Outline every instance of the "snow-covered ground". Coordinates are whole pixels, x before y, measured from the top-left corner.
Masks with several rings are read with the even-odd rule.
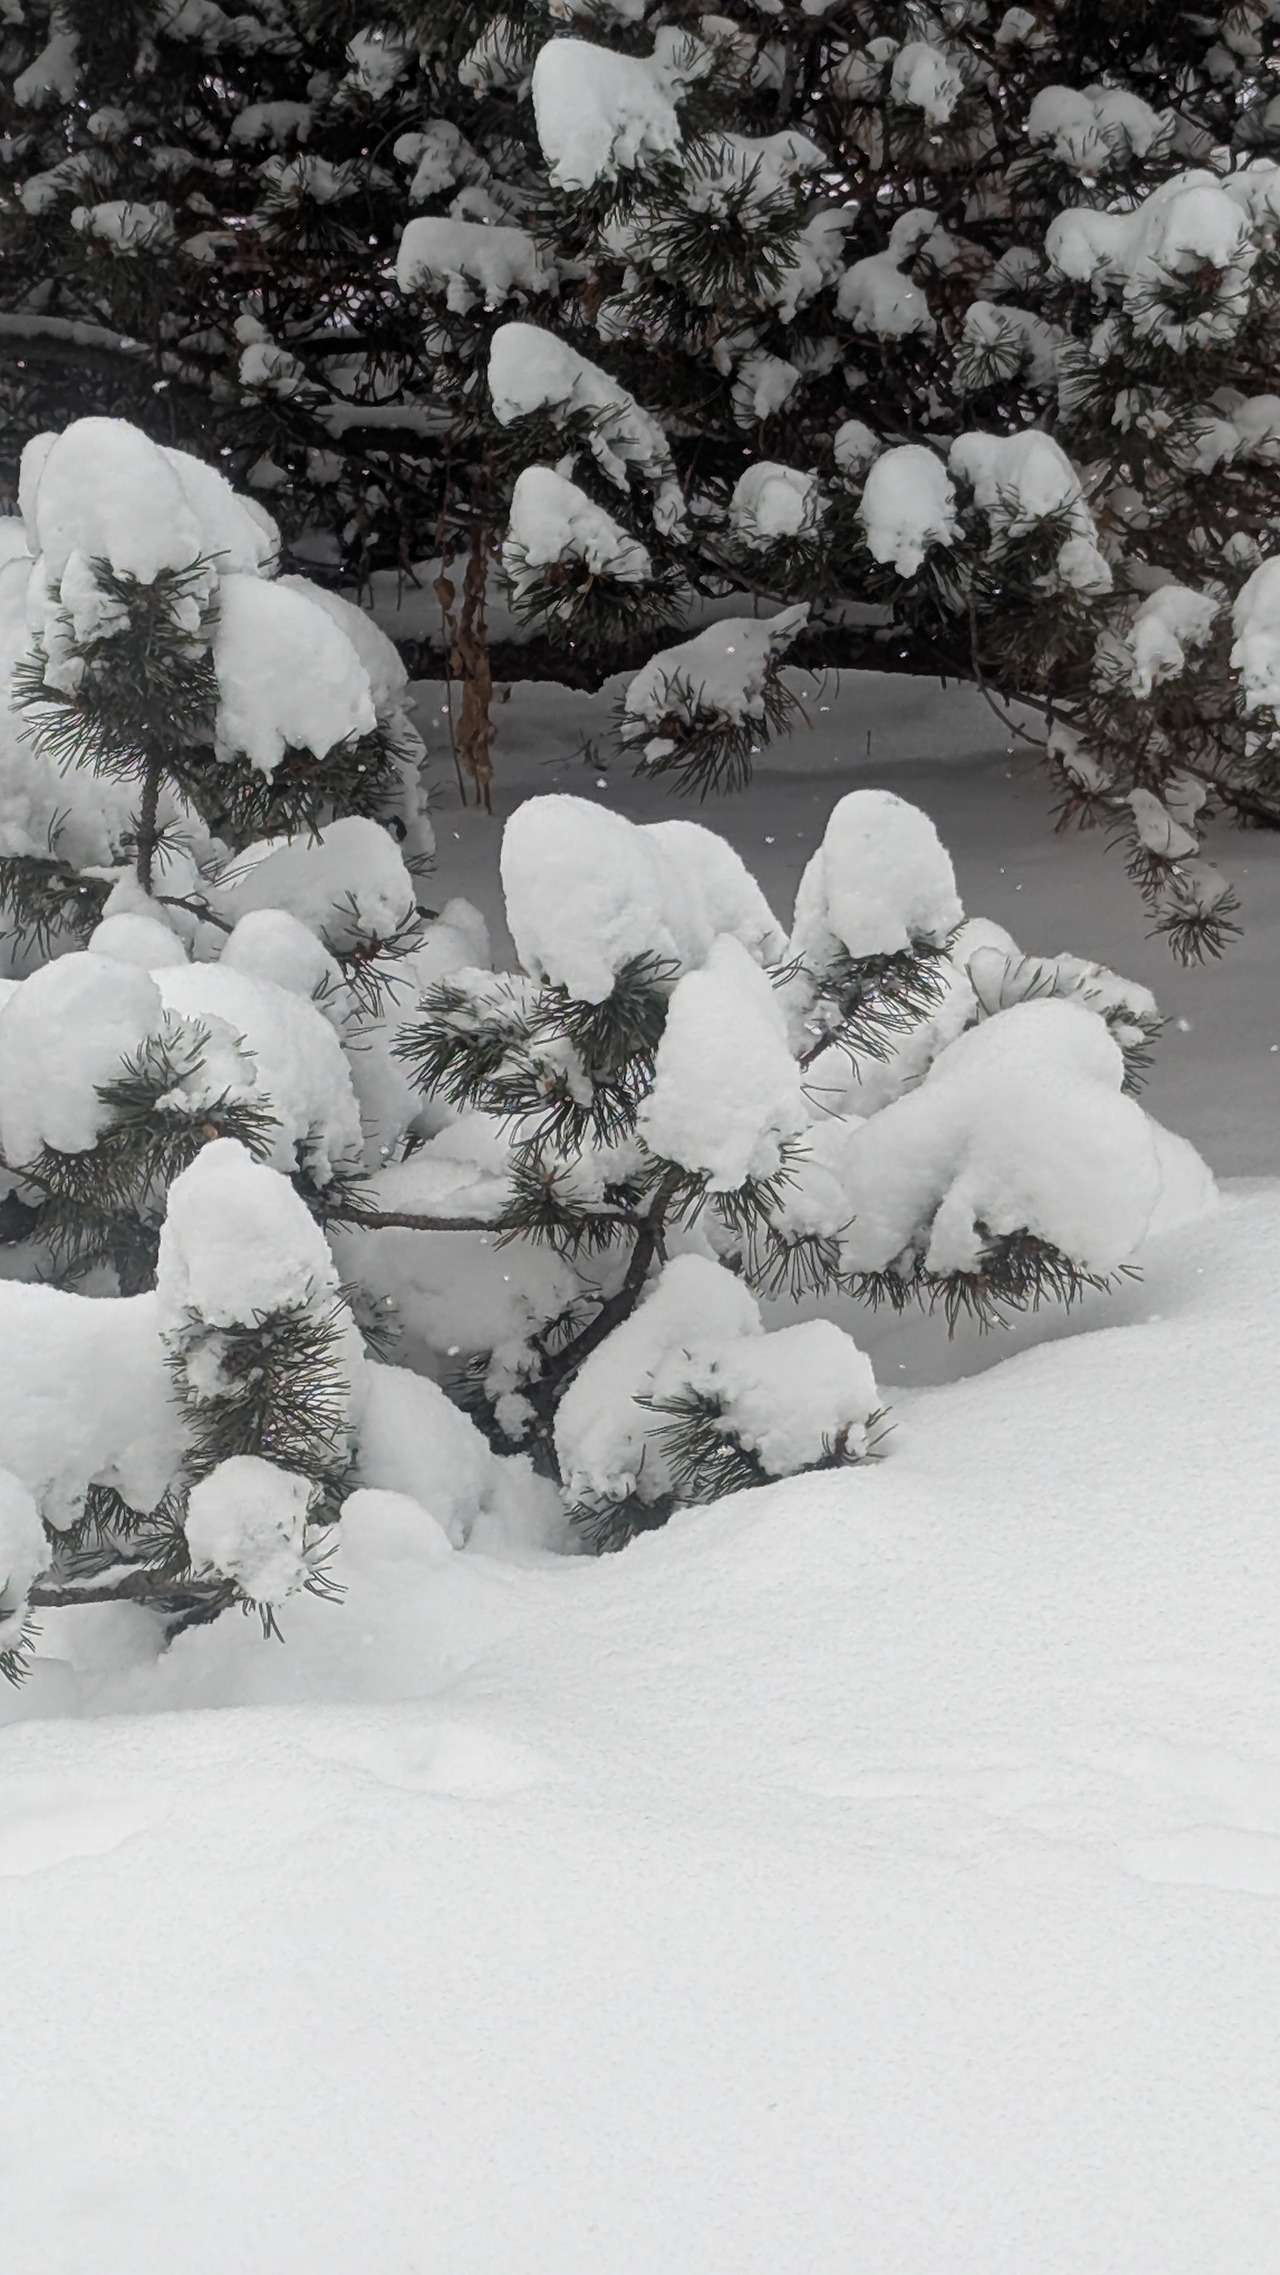
[[[1218,1213],[1037,1348],[942,1346],[937,1324],[879,1335],[875,1359],[896,1425],[876,1466],[788,1483],[680,1518],[613,1559],[497,1562],[371,1522],[343,1548],[344,1603],[291,1603],[283,1646],[228,1618],[153,1659],[144,1616],[128,1606],[49,1617],[34,1678],[0,1705],[0,1910],[7,1965],[0,2117],[0,2238],[13,2275],[352,2275],[1206,2275],[1272,2275],[1280,2226],[1280,2089],[1273,2038],[1280,1979],[1280,1558],[1275,1551],[1280,1309],[1276,848],[1262,836],[1222,841],[1246,903],[1247,936],[1225,969],[1181,975],[1152,943],[1096,843],[1047,837],[1041,784],[993,739],[971,696],[861,680],[827,714],[743,800],[713,810],[782,909],[838,791],[880,777],[927,808],[954,852],[967,905],[1010,924],[1026,948],[1078,947],[1154,984],[1174,1020],[1149,1097],[1234,1182]],[[569,758],[599,707],[521,688],[498,756],[503,797],[600,780]],[[494,904],[498,829],[442,789],[440,887]],[[663,793],[618,780],[601,792],[638,815],[672,810]]]

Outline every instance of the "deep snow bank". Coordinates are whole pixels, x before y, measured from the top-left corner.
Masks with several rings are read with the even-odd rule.
[[[1276,1553],[1280,1187],[1240,1189],[1112,1312],[1120,1324],[1024,1352],[980,1377],[902,1400],[890,1456],[873,1471],[803,1479],[683,1517],[613,1560],[510,1567],[413,1539],[387,1513],[346,1550],[347,1603],[291,1606],[284,1647],[229,1619],[148,1664],[136,1615],[105,1612],[118,1670],[93,1682],[50,1662],[6,1713],[0,1847],[13,2067],[1,2098],[7,2265],[19,2275],[132,2275],[175,2254],[186,2275],[519,2270],[521,2275],[847,2275],[1097,2275],[1098,2269],[1269,2272],[1279,2211],[1273,2018],[1280,1987],[1280,1557]],[[45,1643],[75,1654],[70,1616]]]

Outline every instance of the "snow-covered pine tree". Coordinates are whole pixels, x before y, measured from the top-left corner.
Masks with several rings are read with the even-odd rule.
[[[1232,927],[1230,889],[1197,852],[1202,822],[1216,810],[1268,824],[1276,815],[1269,558],[1276,504],[1272,423],[1277,27],[1261,0],[1193,17],[1153,4],[990,9],[983,0],[845,0],[827,9],[739,0],[713,15],[674,4],[407,0],[250,0],[233,14],[206,0],[27,0],[4,21],[5,327],[22,350],[3,378],[15,431],[55,423],[71,380],[178,442],[220,420],[237,470],[268,486],[288,540],[354,581],[385,565],[431,588],[462,701],[459,766],[484,796],[492,735],[486,605],[497,552],[517,611],[575,675],[603,672],[672,627],[624,701],[621,740],[685,787],[741,780],[761,739],[794,715],[779,664],[803,628],[808,662],[868,655],[850,603],[883,607],[885,657],[947,668],[1042,706],[1044,749],[1072,814],[1116,822],[1158,923],[1184,952],[1220,946]],[[733,591],[750,594],[751,616],[708,629]]]
[[[207,1051],[206,1010],[221,1030],[220,1005],[180,999],[188,948],[233,937],[238,900],[252,907],[256,871],[289,862],[288,838],[317,832],[315,850],[298,849],[294,862],[315,870],[343,833],[351,848],[327,920],[334,953],[310,983],[375,992],[380,962],[414,937],[419,917],[405,865],[374,816],[386,816],[419,863],[432,847],[418,767],[423,747],[402,706],[406,676],[395,652],[357,608],[299,578],[275,576],[279,539],[268,515],[200,459],[154,443],[124,421],[88,418],[29,444],[23,456],[23,518],[5,523],[3,768],[7,803],[0,847],[0,904],[17,970],[76,940],[100,951],[87,959],[59,959],[34,973],[10,1043],[25,1084],[66,1051],[88,1050],[108,1093],[78,1140],[64,1145],[28,1102],[3,1138],[8,1162],[22,1167],[25,1199],[9,1204],[8,1235],[46,1244],[64,1276],[110,1258],[125,1290],[149,1284],[168,1182],[213,1134],[230,1134],[262,1151],[273,1110],[238,1091],[226,1052]],[[316,1014],[316,1048],[338,1049]],[[71,1128],[85,1125],[83,1100],[71,1109]],[[165,1018],[157,991],[177,986]]]
[[[1103,1282],[1207,1204],[1212,1185],[1192,1150],[1151,1123],[1130,1095],[1159,1022],[1148,993],[1076,958],[1025,959],[999,927],[964,921],[949,863],[927,818],[884,791],[843,798],[800,885],[789,933],[723,840],[687,820],[638,827],[590,802],[553,795],[519,807],[503,836],[503,887],[520,969],[493,972],[482,919],[462,901],[422,912],[395,826],[342,806],[339,753],[360,804],[365,763],[421,828],[403,756],[380,775],[380,721],[401,750],[393,657],[346,605],[271,574],[270,532],[211,469],[116,422],[89,420],[27,446],[23,553],[10,544],[0,749],[9,863],[30,882],[41,830],[59,874],[42,929],[11,893],[0,1004],[0,1122],[8,1273],[0,1282],[0,1662],[17,1672],[32,1610],[118,1596],[151,1606],[166,1634],[239,1603],[272,1619],[290,1593],[341,1578],[341,1514],[354,1492],[401,1495],[410,1521],[448,1537],[616,1545],[684,1499],[867,1455],[878,1408],[870,1365],[843,1327],[790,1314],[797,1293],[968,1307],[983,1318]],[[264,817],[299,831],[239,842],[231,824]]]
[[[1043,714],[1036,741],[1066,790],[1066,812],[1117,823],[1157,925],[1181,954],[1217,952],[1232,929],[1233,895],[1199,853],[1200,819],[1215,809],[1275,825],[1271,581],[1276,452],[1265,388],[1271,366],[1280,177],[1259,97],[1276,40],[1263,12],[1170,24],[1167,11],[1007,11],[997,23],[984,5],[865,6],[702,17],[650,8],[642,21],[576,23],[539,47],[529,78],[560,240],[576,228],[578,293],[495,335],[489,385],[497,417],[551,459],[557,430],[577,445],[573,479],[623,516],[611,429],[639,438],[654,413],[675,465],[664,468],[651,442],[625,453],[646,468],[658,544],[696,592],[738,585],[836,626],[848,601],[880,600],[923,653]],[[622,738],[683,785],[738,779],[786,704],[776,661],[805,618],[785,605],[771,620],[773,651],[761,654],[762,631],[733,621],[653,658],[623,698]],[[566,576],[594,595],[602,537],[586,519],[577,542],[562,501],[532,551],[522,473],[507,543],[525,605],[562,617]]]
[[[684,820],[638,827],[584,799],[546,795],[520,806],[503,833],[503,883],[518,972],[457,969],[428,989],[397,1044],[446,1128],[375,1177],[363,1228],[332,1230],[344,1277],[375,1301],[391,1294],[404,1332],[426,1363],[460,1359],[457,1298],[465,1271],[467,1312],[491,1316],[492,1339],[472,1337],[459,1391],[499,1450],[526,1446],[561,1483],[577,1526],[595,1546],[617,1545],[673,1507],[803,1468],[863,1458],[875,1433],[876,1398],[866,1361],[830,1320],[766,1327],[761,1306],[815,1293],[971,1312],[988,1325],[1010,1308],[1073,1298],[1131,1263],[1151,1229],[1185,1222],[1207,1203],[1206,1172],[1187,1146],[1158,1129],[1132,1100],[1160,1022],[1149,992],[1078,958],[1025,959],[999,926],[963,920],[950,863],[926,817],[887,792],[861,791],[839,801],[801,885],[788,938],[739,860],[715,834]],[[488,1218],[455,1276],[435,1234],[425,1259],[416,1238],[424,1209]]]
[[[489,172],[457,132],[437,153],[421,122],[438,111],[437,80],[465,111],[474,98],[394,25],[339,6],[256,0],[231,13],[206,0],[124,0],[106,11],[85,0],[34,0],[0,28],[0,109],[10,186],[0,219],[5,254],[0,320],[15,346],[0,388],[16,443],[86,407],[130,418],[163,443],[196,447],[270,499],[290,563],[358,588],[373,567],[390,567],[430,586],[464,698],[457,745],[480,795],[487,779],[488,662],[483,599],[492,543],[483,472],[459,446],[453,396],[415,302],[398,288],[395,264],[408,198],[428,199],[446,182],[480,183]]]

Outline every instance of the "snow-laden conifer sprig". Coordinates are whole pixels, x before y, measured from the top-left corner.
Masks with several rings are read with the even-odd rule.
[[[140,882],[149,891],[159,839],[158,807],[163,788],[188,776],[192,751],[212,744],[218,698],[211,646],[216,619],[216,571],[203,558],[179,569],[162,568],[146,582],[100,557],[82,565],[77,610],[66,606],[66,577],[43,633],[36,633],[30,658],[20,658],[12,673],[12,702],[26,715],[36,747],[64,772],[77,767],[137,783],[136,859]]]
[[[187,1471],[194,1480],[205,1476],[231,1457],[253,1453],[311,1477],[329,1504],[340,1496],[347,1467],[346,1429],[348,1390],[339,1363],[345,1332],[340,1298],[325,1305],[313,1299],[225,1326],[213,1326],[194,1313],[170,1332],[170,1363],[188,1434]]]
[[[34,854],[0,854],[0,911],[17,944],[44,958],[50,953],[54,940],[69,937],[85,940],[99,922],[112,885],[105,878],[84,876],[54,853],[46,858]]]
[[[812,1038],[800,1052],[800,1066],[807,1067],[827,1048],[837,1046],[853,1060],[886,1060],[898,1041],[939,1006],[944,992],[939,974],[944,949],[925,943],[888,954],[856,957],[841,949],[820,972],[809,971],[798,957],[777,976],[784,989],[797,982],[813,999],[803,1021],[806,1034]]]
[[[265,1158],[277,1122],[268,1105],[251,1097],[209,1096],[201,1075],[210,1039],[208,1028],[171,1021],[123,1061],[118,1076],[96,1088],[103,1121],[97,1143],[87,1152],[62,1152],[47,1144],[19,1170],[22,1181],[39,1206],[30,1234],[48,1247],[58,1281],[73,1281],[104,1260],[115,1266],[122,1294],[152,1286],[167,1193],[173,1181],[214,1137],[234,1138],[256,1158]]]

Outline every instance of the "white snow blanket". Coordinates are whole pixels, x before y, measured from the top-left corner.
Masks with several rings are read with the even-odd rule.
[[[343,1603],[290,1602],[283,1648],[240,1619],[190,1633],[162,1660],[136,1610],[49,1615],[31,1687],[6,1694],[0,1877],[11,1950],[7,2019],[22,2077],[5,2096],[7,2266],[130,2275],[161,2262],[181,2215],[183,2275],[344,2275],[367,2262],[373,2201],[379,2267],[519,2268],[521,2275],[800,2275],[858,2265],[899,2275],[1093,2275],[1101,2268],[1266,2275],[1273,2263],[1280,2188],[1272,2155],[1280,1886],[1280,1566],[1274,1553],[1280,1190],[1244,1190],[1078,1333],[941,1391],[897,1401],[887,1458],[868,1469],[786,1483],[686,1517],[606,1561],[513,1565],[449,1550],[436,1521],[397,1489],[361,1490],[347,1506]]]

